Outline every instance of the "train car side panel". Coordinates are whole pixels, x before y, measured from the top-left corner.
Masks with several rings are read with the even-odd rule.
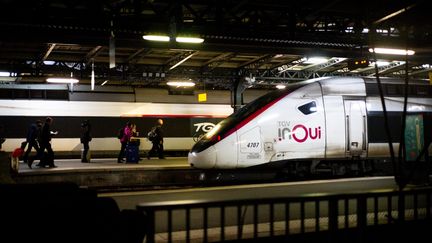
[[[345,157],[346,141],[345,129],[344,114],[344,109],[343,100],[341,96],[323,96],[324,102],[326,126],[325,129],[326,133],[326,137],[325,157],[330,159],[333,158],[341,158]]]
[[[223,142],[216,143],[214,146],[216,154],[216,164],[218,168],[234,168],[237,166],[238,156],[238,149],[237,151],[238,145],[237,136],[236,131],[223,139]]]
[[[356,157],[367,158],[367,121],[366,108],[364,99],[344,99],[345,114],[346,152],[347,157]]]
[[[319,83],[314,83],[295,91],[282,101],[277,104],[276,108],[282,114],[275,125],[277,126],[279,136],[275,145],[276,151],[275,160],[282,160],[302,158],[324,158],[325,154],[325,130],[324,109],[320,86]]]
[[[389,158],[390,155],[388,143],[388,138],[384,128],[384,117],[381,104],[379,97],[368,97],[366,100],[366,104],[368,108],[368,138],[369,142],[368,147],[368,156],[371,158]],[[399,147],[399,142],[401,138],[401,120],[403,109],[403,98],[391,97],[393,98],[386,97],[385,101],[386,105],[388,120],[394,151],[398,151]],[[424,138],[426,143],[431,140],[430,130],[432,107],[432,100],[429,98],[413,98],[409,97],[407,109],[408,114],[423,114],[425,127],[424,132]]]
[[[264,155],[262,135],[261,128],[259,125],[254,122],[251,129],[245,131],[245,129],[241,129],[243,132],[242,133],[238,132],[238,148],[239,154],[238,163],[238,167],[242,167],[254,165],[263,163],[265,160]]]

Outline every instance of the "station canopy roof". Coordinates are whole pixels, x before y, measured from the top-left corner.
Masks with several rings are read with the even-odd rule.
[[[0,0],[0,82],[27,83],[45,83],[48,77],[75,77],[82,83],[90,83],[93,70],[96,86],[108,80],[108,84],[146,87],[165,86],[167,81],[194,80],[198,85],[229,90],[237,79],[245,79],[250,87],[261,88],[324,76],[375,76],[377,72],[383,77],[405,77],[427,79],[432,69],[432,18],[429,1],[337,1],[314,0],[296,1],[264,0],[222,1],[188,0],[181,1],[161,0],[75,0],[71,1],[49,0]],[[390,48],[414,51],[414,55],[395,55],[369,52],[373,48]],[[203,43],[183,43],[176,37],[188,37],[201,38]],[[166,36],[169,41],[152,41],[142,36]]]

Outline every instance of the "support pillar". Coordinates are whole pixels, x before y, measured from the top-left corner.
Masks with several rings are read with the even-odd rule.
[[[235,112],[242,107],[243,103],[243,93],[245,89],[244,82],[244,78],[242,77],[237,77],[235,80],[233,87],[231,91],[231,106],[234,110],[234,112]]]

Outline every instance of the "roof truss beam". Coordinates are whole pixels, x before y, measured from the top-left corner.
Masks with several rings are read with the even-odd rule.
[[[129,63],[133,62],[137,62],[142,55],[145,55],[151,52],[151,49],[149,48],[143,48],[139,49],[139,50],[132,54],[127,58],[127,62]]]
[[[48,57],[54,49],[56,45],[57,44],[52,43],[54,44],[48,44],[48,46],[46,50],[42,56],[40,60],[42,62],[46,60],[47,60]]]
[[[102,49],[102,46],[97,46],[95,47],[87,53],[84,59],[87,66],[88,65],[91,61],[93,59],[99,54]]]
[[[258,68],[265,63],[267,63],[272,59],[274,55],[266,54],[265,54],[244,63],[237,67],[240,69],[256,69]]]

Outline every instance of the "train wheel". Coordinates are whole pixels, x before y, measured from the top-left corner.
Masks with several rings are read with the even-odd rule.
[[[312,162],[310,161],[302,161],[300,162],[296,162],[296,166],[295,173],[297,177],[302,178],[309,178],[311,175],[311,166]]]

